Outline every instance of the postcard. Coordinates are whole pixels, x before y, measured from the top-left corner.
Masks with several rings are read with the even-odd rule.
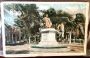
[[[10,1],[8,2],[2,2],[1,5],[1,14],[2,22],[3,28],[2,26],[3,40],[3,46],[4,56],[9,57],[25,57],[42,56],[85,56],[86,54],[87,36],[88,22],[89,18],[88,20],[89,3],[87,2],[51,2],[53,3],[49,2],[14,2]]]

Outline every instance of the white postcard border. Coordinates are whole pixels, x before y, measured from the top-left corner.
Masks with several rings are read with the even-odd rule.
[[[86,49],[87,45],[86,47],[87,43],[87,34],[88,20],[88,16],[89,6],[89,2],[51,2],[53,3],[49,2],[23,2],[13,1],[15,2],[11,1],[6,1],[8,2],[1,2],[1,12],[2,24],[3,28],[2,26],[2,33],[3,37],[2,35],[3,41],[3,55],[6,57],[29,57],[42,56],[81,56],[79,55],[85,56],[86,54]],[[49,3],[54,4],[60,4],[58,3],[64,4],[62,3],[69,4],[81,4],[85,3],[87,6],[86,11],[86,15],[85,28],[85,38],[84,49],[84,53],[49,53],[35,54],[6,54],[5,40],[5,32],[4,19],[4,13],[3,9],[4,11],[3,4],[11,4],[12,3],[19,4],[17,3],[23,4],[21,3],[28,4],[33,4],[31,3],[40,4],[46,3],[44,4],[51,4]]]

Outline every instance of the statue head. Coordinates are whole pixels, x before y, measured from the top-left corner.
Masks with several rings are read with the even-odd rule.
[[[48,17],[48,14],[46,14],[46,17]]]
[[[46,13],[42,16],[44,17],[48,17],[48,14]]]

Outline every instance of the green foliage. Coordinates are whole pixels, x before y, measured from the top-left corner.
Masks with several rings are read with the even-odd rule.
[[[48,13],[49,17],[53,17],[54,16],[55,18],[56,14],[56,10],[54,8],[49,8],[47,11],[47,15]]]
[[[8,10],[9,10],[13,9],[13,5],[9,4],[10,5],[4,5],[4,8]]]
[[[22,28],[24,27],[23,21],[22,21],[19,19],[15,19],[15,24],[14,25],[19,27]]]
[[[20,27],[21,30],[24,30],[21,32],[28,35],[28,37],[32,35],[30,34],[36,34],[38,32],[39,28],[39,24],[40,18],[39,12],[37,10],[38,6],[37,8],[36,4],[8,4],[10,5],[5,5],[5,9],[11,10],[12,8],[13,11],[17,11],[21,12],[21,15],[17,16],[19,17],[15,19],[15,26]],[[37,26],[38,28],[36,28]],[[23,32],[24,31],[26,32]]]
[[[20,14],[16,20],[15,18],[15,24],[16,22],[15,26],[17,26],[21,28],[21,30],[25,30],[21,32],[24,34],[26,34],[27,38],[28,37],[32,35],[36,35],[39,31],[40,25],[41,15],[40,17],[39,13],[37,9],[39,8],[35,5],[37,4],[11,4],[13,5],[9,4],[11,5],[7,5],[3,6],[6,8],[4,9],[11,10],[12,9],[13,10],[21,12],[21,16]],[[66,32],[71,31],[77,29],[78,24],[81,23],[83,24],[85,22],[85,18],[84,14],[80,13],[78,13],[76,14],[76,18],[74,19],[72,15],[62,10],[57,11],[53,8],[50,8],[44,12],[47,13],[49,16],[50,20],[51,20],[53,25],[55,25],[54,28],[56,28],[58,24],[62,23],[63,22],[65,26],[65,30]],[[85,26],[83,25],[82,25],[83,27]]]
[[[64,11],[60,10],[57,12],[57,16],[62,17],[69,17],[67,18],[72,19],[72,15]]]
[[[84,14],[80,13],[77,13],[76,15],[75,22],[78,23],[84,23],[85,22],[85,18]]]

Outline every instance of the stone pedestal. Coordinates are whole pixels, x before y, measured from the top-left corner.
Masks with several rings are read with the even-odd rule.
[[[70,51],[70,47],[68,47],[68,44],[58,44],[58,42],[56,40],[56,30],[53,28],[49,28],[45,29],[41,29],[40,33],[41,31],[41,40],[39,44],[35,45],[32,46],[31,51],[32,52],[61,52],[64,51],[62,52]]]
[[[46,49],[48,52],[52,52],[57,50],[60,51],[70,51],[70,47],[69,49],[67,45],[69,44],[58,44],[58,42],[56,40],[56,30],[53,28],[48,28],[44,29],[41,29],[40,33],[41,31],[41,39],[40,43],[36,45],[32,45],[31,48],[32,46],[31,50],[33,51],[40,52],[45,52]]]
[[[53,28],[48,28],[46,29],[41,29],[41,40],[39,44],[37,45],[40,47],[57,47],[58,44],[56,40],[56,30]]]
[[[57,47],[55,48],[63,46],[59,44],[58,43],[56,40],[56,30],[53,28],[44,28],[46,29],[42,29],[40,30],[41,34],[41,40],[39,44],[32,46],[33,47],[37,47],[41,48],[39,47],[44,48],[50,48]]]

